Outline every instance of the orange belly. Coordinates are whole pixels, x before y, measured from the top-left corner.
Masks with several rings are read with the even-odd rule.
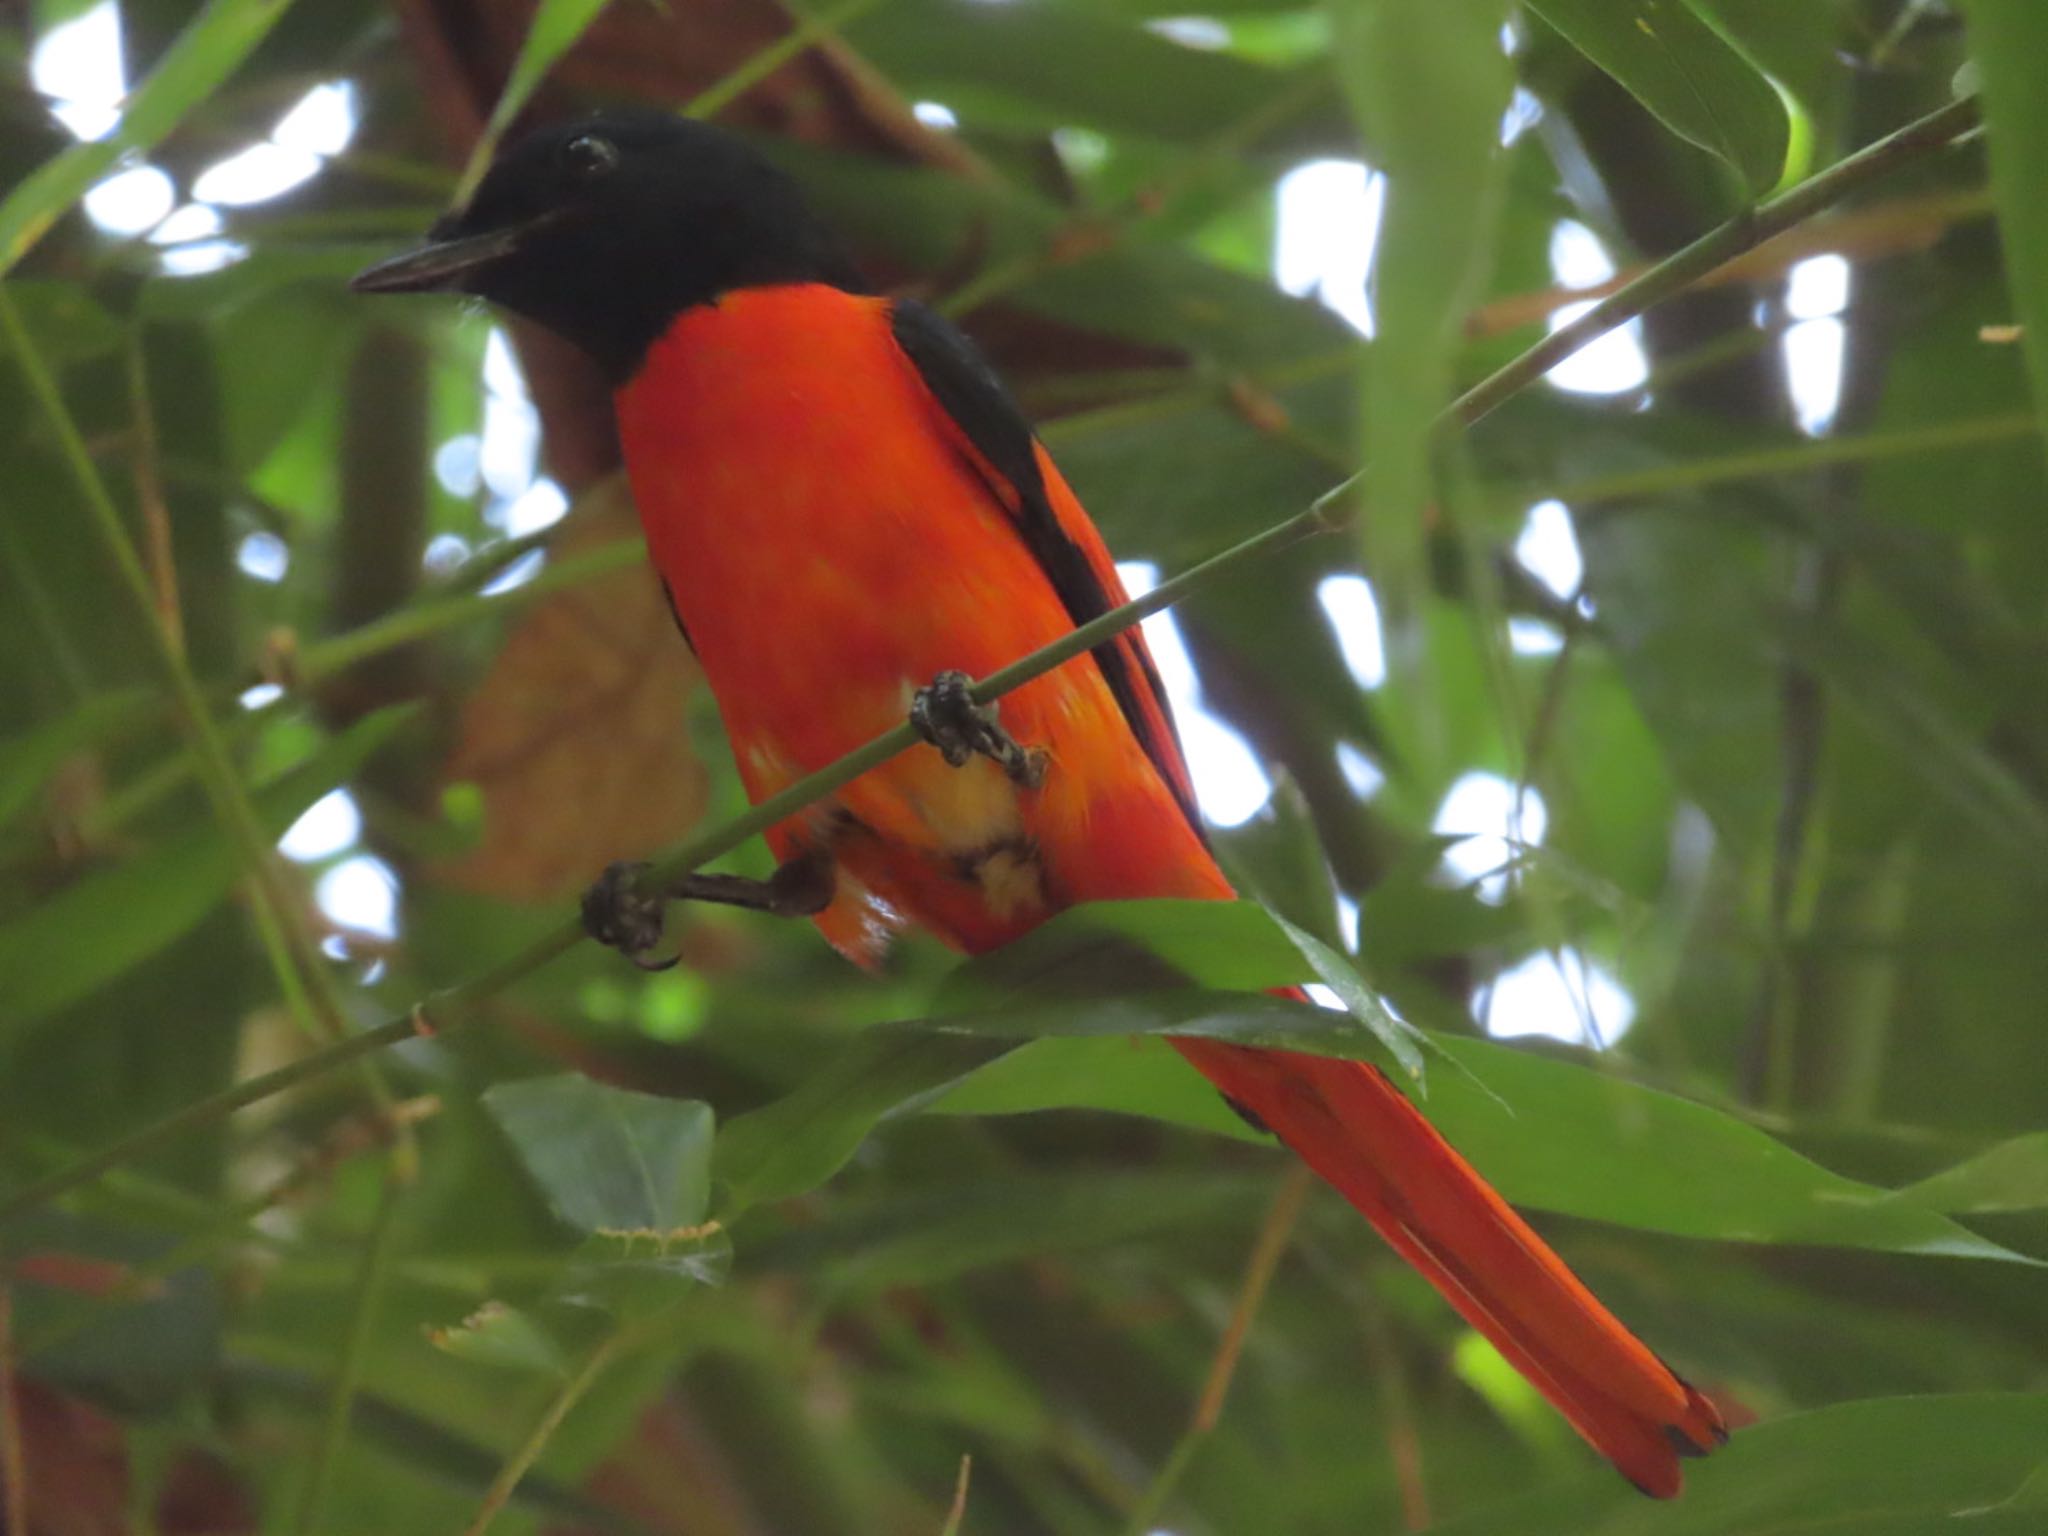
[[[648,543],[722,711],[743,781],[756,802],[903,721],[914,691],[948,668],[982,677],[1067,632],[1073,622],[1008,516],[946,436],[915,368],[894,345],[885,302],[813,285],[743,290],[679,317],[617,399],[620,430]],[[1052,758],[1043,788],[1022,791],[986,760],[955,769],[920,744],[768,836],[779,857],[829,841],[841,864],[841,893],[819,923],[836,945],[865,960],[898,921],[918,922],[964,950],[995,947],[1072,901],[1146,895],[1225,896],[1231,891],[1123,717],[1095,662],[1085,656],[1006,696],[999,708],[1006,729]]]

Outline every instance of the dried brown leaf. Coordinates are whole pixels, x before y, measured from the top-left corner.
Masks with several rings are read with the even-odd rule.
[[[563,589],[533,606],[514,628],[490,671],[463,708],[455,746],[443,770],[444,783],[475,783],[484,798],[484,832],[480,846],[434,871],[446,883],[505,899],[542,902],[573,894],[613,859],[647,856],[685,834],[704,809],[705,773],[687,738],[688,702],[699,676],[652,570],[638,566]],[[637,521],[621,482],[614,481],[587,495],[553,547],[557,559],[637,534]]]

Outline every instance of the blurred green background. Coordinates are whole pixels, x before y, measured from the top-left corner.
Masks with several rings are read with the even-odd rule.
[[[2048,11],[2027,0],[1349,0],[550,1],[17,0],[0,29],[0,1207],[3,1529],[96,1532],[1104,1533],[2034,1531],[2048,1515],[2048,509],[2037,407],[2048,329]],[[698,909],[672,919],[683,965],[651,977],[556,937],[585,881],[744,811],[716,718],[640,557],[600,382],[561,345],[471,307],[352,298],[347,276],[419,236],[499,130],[629,97],[698,112],[756,137],[803,181],[883,285],[937,304],[984,344],[1141,588],[1288,516],[1366,464],[1354,525],[1242,565],[1151,626],[1220,852],[1259,908],[1083,916],[1010,965],[969,968],[913,938],[874,976],[851,971],[806,926]],[[1326,1189],[1308,1192],[1158,1042],[1105,1032],[1186,1022],[1343,1053],[1380,1048],[1347,1014],[1261,1015],[1241,994],[1318,975],[1426,1030],[1424,1105],[1617,1310],[1744,1427],[1670,1507],[1631,1492]],[[1573,358],[1466,432],[1431,435],[1431,418],[1606,290],[1902,125],[1979,92],[1989,131],[1927,148]],[[1176,1012],[1117,1002],[1104,934],[1175,959],[1203,991]],[[229,1084],[304,1061],[291,1088],[227,1115]],[[386,1021],[406,1042],[328,1070],[323,1050]],[[1057,964],[1071,985],[1048,1007],[1028,979]],[[177,1133],[123,1140],[202,1103]],[[722,867],[763,872],[757,839]]]

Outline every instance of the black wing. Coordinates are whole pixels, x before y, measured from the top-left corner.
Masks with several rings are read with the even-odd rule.
[[[1047,494],[1031,427],[989,364],[970,341],[944,318],[919,303],[898,300],[891,307],[895,341],[917,369],[930,392],[982,460],[969,462],[1011,516],[1076,626],[1117,607],[1085,550],[1063,528]],[[1199,835],[1201,823],[1161,678],[1136,629],[1095,648],[1092,653],[1130,727]]]

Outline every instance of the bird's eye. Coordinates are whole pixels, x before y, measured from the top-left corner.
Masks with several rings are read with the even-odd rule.
[[[563,146],[560,155],[563,166],[577,179],[586,181],[602,178],[617,168],[620,156],[616,145],[606,138],[592,134],[584,134],[571,139]]]

